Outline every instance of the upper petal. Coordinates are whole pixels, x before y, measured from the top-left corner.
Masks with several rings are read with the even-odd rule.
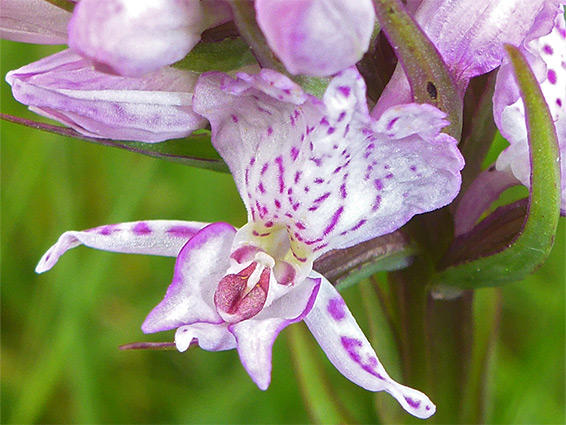
[[[321,279],[312,279],[308,278],[299,284],[284,296],[279,298],[255,317],[229,326],[229,330],[236,338],[238,351],[243,366],[260,389],[266,390],[270,384],[272,363],[271,363],[273,343],[280,332],[288,325],[302,320],[311,311],[318,293]]]
[[[200,34],[214,22],[219,23],[228,17],[223,13],[218,22],[208,15],[201,1],[185,0],[81,0],[74,9],[73,16],[69,25],[69,46],[81,54],[94,60],[104,69],[126,76],[140,76],[180,60],[200,41]]]
[[[347,378],[358,385],[370,391],[386,391],[396,398],[405,410],[415,416],[424,419],[434,415],[436,407],[425,394],[400,384],[391,379],[379,361],[373,349],[344,302],[337,290],[323,277],[319,275],[322,280],[319,292],[314,307],[304,320],[311,332],[334,366]]]
[[[61,235],[57,243],[48,250],[41,259],[36,268],[36,273],[42,273],[52,268],[66,251],[82,244],[92,248],[115,252],[152,255],[176,256],[188,240],[202,228],[207,225],[206,223],[166,220],[152,220],[106,225],[83,231],[68,231]]]
[[[440,53],[463,95],[470,79],[474,77],[488,72],[500,66],[505,57],[504,44],[522,45],[534,37],[539,37],[550,32],[556,15],[560,13],[559,6],[564,0],[515,0],[503,1],[481,0],[422,0],[414,18]],[[384,110],[393,105],[404,103],[406,98],[412,96],[407,77],[399,64],[372,112],[372,116],[379,117]]]
[[[304,74],[316,76],[329,76],[355,64],[368,48],[376,17],[371,0],[256,0],[255,5],[258,23],[270,46],[291,74]]]
[[[558,11],[560,0],[509,0],[503,1],[481,0],[461,0],[457,1],[441,0],[423,0],[414,17],[437,48],[457,79],[468,79],[490,71],[500,65],[505,56],[504,43],[520,46],[531,31],[548,33],[552,26],[552,22]]]
[[[349,246],[395,230],[416,214],[432,210],[448,204],[458,192],[463,161],[453,138],[439,133],[446,122],[442,112],[428,105],[405,105],[392,109],[377,122],[372,122],[367,111],[364,81],[355,69],[347,69],[332,80],[322,102],[314,97],[294,95],[292,89],[272,90],[266,94],[262,74],[235,81],[219,73],[203,75],[196,86],[194,109],[211,121],[213,143],[230,168],[241,195],[247,207],[252,228],[246,232],[246,239],[256,236],[254,243],[257,247],[283,228],[287,231],[291,249],[297,261],[305,262],[329,249]],[[280,80],[289,81],[281,75]]]
[[[199,74],[166,67],[140,78],[122,77],[103,73],[95,70],[90,62],[70,50],[66,50],[8,73],[5,80],[12,86],[14,97],[41,115],[57,120],[87,136],[136,141],[154,142],[183,137],[206,125],[206,120],[192,111],[192,90]]]
[[[40,44],[67,44],[67,26],[72,14],[44,0],[2,0],[0,11],[0,38],[20,42]]]
[[[195,323],[203,323],[220,324],[225,323],[218,314],[214,305],[213,297],[217,286],[229,266],[229,258],[230,250],[236,230],[230,224],[219,222],[206,226],[192,237],[183,248],[177,258],[173,280],[166,293],[165,297],[148,315],[142,326],[142,330],[146,333],[157,332]]]

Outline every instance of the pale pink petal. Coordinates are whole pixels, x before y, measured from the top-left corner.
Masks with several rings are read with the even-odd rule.
[[[291,73],[318,76],[329,76],[355,64],[363,55],[368,48],[374,24],[375,16],[372,1],[365,0],[256,0],[255,5],[258,23],[271,48]]]
[[[66,50],[8,73],[5,80],[12,86],[14,97],[38,114],[57,120],[83,134],[93,137],[150,142],[158,142],[173,138],[181,138],[206,125],[206,120],[192,111],[192,91],[199,74],[166,67],[140,78],[121,77],[103,73],[95,70],[90,62],[70,50]]]
[[[319,292],[314,307],[304,320],[311,332],[334,366],[347,378],[356,384],[370,391],[385,391],[395,397],[404,409],[411,414],[422,419],[432,416],[436,410],[435,406],[426,395],[418,391],[402,385],[391,379],[379,361],[376,354],[337,290],[323,277],[319,275],[322,280]]]
[[[566,154],[566,28],[564,14],[559,14],[556,18],[554,27],[551,33],[538,38],[530,37],[531,41],[521,48],[531,67],[536,74],[556,127],[560,155],[563,159]],[[524,106],[514,75],[511,64],[506,60],[498,74],[494,96],[494,119],[502,135],[509,141],[510,145],[497,159],[496,168],[501,171],[509,172],[525,186],[530,187],[530,177],[531,173]],[[561,165],[562,180],[561,185],[562,192],[561,205],[562,212],[566,211],[566,161],[562,160]]]
[[[44,0],[1,0],[0,5],[0,38],[20,42],[39,44],[67,44],[67,26],[72,14]]]
[[[36,273],[42,273],[52,268],[57,262],[60,256],[70,249],[83,245],[93,248],[107,251],[136,254],[171,256],[175,257],[190,238],[206,225],[206,223],[164,220],[141,221],[106,225],[83,231],[66,231],[59,239],[42,257],[36,268]]]
[[[219,325],[224,322],[216,311],[213,299],[216,288],[229,266],[229,256],[232,243],[236,230],[230,224],[219,222],[206,226],[192,237],[184,246],[177,258],[173,280],[166,293],[165,297],[148,315],[142,326],[142,330],[146,333],[162,331],[196,323],[206,323]],[[184,343],[180,343],[184,348]]]
[[[481,0],[423,0],[416,13],[416,20],[439,51],[457,80],[469,79],[493,70],[500,65],[505,56],[504,43],[520,46],[530,33],[535,32],[548,33],[552,26],[552,22],[558,11],[560,0],[509,0],[503,1]]]
[[[203,2],[192,0],[81,0],[75,8],[69,27],[69,46],[81,54],[94,60],[102,69],[126,76],[140,76],[181,60],[199,42],[201,33],[207,28],[227,20],[228,16],[224,12],[219,16],[208,14]]]
[[[279,333],[288,325],[302,320],[311,311],[318,293],[321,279],[316,278],[312,279],[307,278],[284,296],[279,298],[255,317],[229,326],[229,330],[236,338],[238,351],[243,366],[260,389],[266,390],[270,384],[272,363],[272,346]]]
[[[234,335],[228,331],[228,323],[217,324],[198,322],[189,325],[185,325],[178,328],[175,334],[175,343],[178,351],[183,352],[187,350],[191,344],[198,343],[199,347],[207,351],[222,351],[236,348],[236,341]]]
[[[519,46],[533,38],[549,33],[562,0],[515,0],[503,1],[481,0],[423,0],[415,13],[415,19],[438,50],[456,82],[462,96],[471,78],[488,72],[500,66],[505,56],[504,43]],[[405,102],[407,97],[412,95],[403,69],[400,64],[381,96],[371,115],[377,118],[388,107]]]

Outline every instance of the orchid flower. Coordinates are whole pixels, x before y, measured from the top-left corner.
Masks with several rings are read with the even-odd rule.
[[[536,37],[536,33],[532,35],[529,42],[522,45],[522,51],[533,69],[539,73],[540,86],[547,103],[556,127],[561,160],[561,205],[562,215],[566,214],[566,146],[566,27],[563,11],[556,16],[554,28],[550,33],[541,37]],[[527,141],[527,128],[523,101],[516,83],[510,63],[506,61],[502,66],[498,74],[494,96],[494,115],[495,121],[502,135],[509,141],[510,145],[506,150],[501,153],[496,163],[496,170],[510,173],[525,186],[530,187],[530,172],[529,149]]]
[[[314,76],[328,76],[353,65],[360,60],[368,48],[374,25],[375,13],[371,0],[259,0],[255,0],[257,21],[269,45],[291,74],[304,74]]]
[[[206,120],[192,110],[192,93],[199,74],[168,67],[164,67],[141,78],[123,77],[103,73],[95,70],[90,61],[68,49],[8,73],[5,80],[12,86],[14,97],[19,101],[29,106],[30,110],[43,116],[57,120],[81,133],[91,137],[151,142],[158,142],[173,138],[185,137],[194,131],[206,126]]]
[[[408,104],[392,108],[378,121],[370,119],[365,98],[365,83],[354,67],[344,71],[332,80],[322,101],[304,93],[300,87],[275,71],[264,70],[258,75],[239,74],[236,80],[221,72],[204,73],[196,86],[194,108],[211,122],[214,145],[229,166],[248,212],[248,223],[238,230],[226,223],[136,222],[101,227],[82,232],[66,232],[42,258],[37,268],[38,273],[50,269],[65,251],[80,244],[112,251],[177,256],[173,281],[163,300],[146,318],[141,329],[147,333],[176,329],[175,342],[178,351],[185,351],[192,343],[211,351],[237,349],[243,366],[260,389],[266,390],[270,383],[272,345],[279,332],[289,324],[304,320],[330,360],[345,377],[369,391],[388,391],[410,413],[422,419],[431,416],[436,408],[424,394],[399,384],[389,377],[340,295],[331,283],[312,269],[314,260],[328,250],[347,247],[396,230],[413,216],[448,204],[458,193],[463,160],[452,137],[439,132],[447,123],[442,112],[429,105]]]
[[[555,17],[560,13],[560,4],[564,4],[564,0],[508,0],[504,1],[482,0],[422,0],[415,14],[415,19],[440,53],[457,84],[463,97],[469,81],[473,77],[484,74],[500,66],[505,56],[504,43],[520,46],[530,37],[547,34],[551,31]],[[412,92],[402,67],[398,65],[371,115],[377,117],[392,105],[410,102],[412,98]],[[416,7],[413,1],[412,8]]]
[[[126,76],[140,76],[176,62],[185,57],[200,40],[202,32],[208,28],[218,25],[231,19],[229,10],[222,2],[187,0],[81,0],[75,8],[69,26],[69,46],[80,54],[93,60],[100,69]]]

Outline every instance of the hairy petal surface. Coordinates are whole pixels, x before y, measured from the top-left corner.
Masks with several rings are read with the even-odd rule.
[[[167,67],[162,68],[141,78],[133,78],[110,75],[95,70],[89,60],[83,58],[70,50],[66,50],[8,73],[5,80],[11,85],[15,98],[36,113],[56,120],[87,136],[104,138],[150,142],[158,142],[173,138],[181,138],[206,125],[206,120],[192,111],[192,90],[199,74]]]
[[[314,307],[304,320],[311,332],[334,366],[347,378],[358,385],[370,391],[385,391],[394,396],[406,411],[415,416],[424,419],[433,415],[437,409],[426,395],[418,391],[402,385],[391,379],[379,361],[376,354],[337,290],[323,277],[318,275],[322,281]]]
[[[538,38],[533,39],[521,49],[538,78],[543,93],[556,126],[561,160],[561,186],[562,190],[561,207],[563,214],[566,210],[566,162],[562,159],[566,157],[566,27],[563,13],[556,16],[555,25],[551,33]],[[525,186],[530,187],[530,167],[527,129],[524,106],[513,72],[511,64],[506,60],[498,74],[494,96],[494,115],[495,121],[502,135],[509,141],[510,145],[497,159],[496,169],[510,173]]]
[[[255,76],[239,74],[236,81],[221,73],[203,74],[195,90],[194,109],[211,121],[213,144],[229,166],[248,211],[250,234],[255,235],[259,245],[284,229],[288,235],[291,250],[298,261],[306,261],[330,249],[346,247],[392,231],[406,223],[413,215],[438,208],[450,203],[459,190],[463,160],[455,145],[457,141],[439,132],[447,123],[442,112],[428,105],[403,105],[390,110],[378,121],[370,120],[365,99],[365,84],[356,69],[352,68],[342,72],[331,81],[322,101],[302,93],[300,88],[281,75],[263,72]]]
[[[316,76],[329,76],[355,64],[363,55],[368,48],[375,20],[375,14],[371,0],[256,0],[255,5],[258,23],[270,46],[291,74],[304,74]]]
[[[155,307],[147,317],[142,326],[142,330],[146,333],[162,331],[199,323],[225,326],[224,322],[217,312],[214,303],[214,293],[218,283],[229,266],[229,256],[230,250],[236,230],[230,224],[219,222],[206,226],[192,237],[183,248],[177,258],[173,280],[167,291],[163,301]],[[175,339],[181,347],[188,347],[187,342],[189,338],[197,337],[202,327],[191,327],[179,332]],[[223,338],[227,335],[222,331],[218,331],[217,337]],[[208,341],[207,346],[214,341]]]
[[[124,253],[169,256],[175,257],[188,240],[207,224],[206,223],[166,220],[150,220],[106,225],[82,231],[68,231],[62,234],[57,243],[48,250],[41,259],[36,268],[36,273],[42,273],[51,269],[57,262],[60,256],[70,249],[83,245],[93,248],[107,251]]]
[[[2,0],[0,7],[0,38],[20,42],[39,44],[67,44],[67,26],[72,14],[44,0]]]
[[[253,318],[230,325],[229,330],[236,338],[238,352],[243,366],[260,389],[266,390],[270,384],[272,363],[272,348],[275,340],[280,332],[288,325],[302,320],[312,309],[319,290],[320,280],[308,278],[303,281],[284,296],[278,299]]]
[[[140,76],[180,60],[200,41],[200,34],[207,28],[227,20],[228,15],[222,8],[217,8],[220,14],[209,14],[201,1],[189,0],[81,0],[75,8],[69,27],[69,46],[76,51],[94,60],[101,69],[127,76]]]

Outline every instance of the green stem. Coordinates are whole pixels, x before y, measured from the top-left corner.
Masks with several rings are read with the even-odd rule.
[[[288,75],[280,61],[276,59],[269,47],[256,21],[254,4],[253,0],[233,0],[230,3],[236,25],[241,36],[247,42],[258,62],[262,68],[269,68],[277,71],[285,75]]]
[[[347,410],[333,392],[327,376],[321,364],[320,356],[313,344],[313,339],[302,323],[288,327],[286,334],[294,369],[305,406],[314,424],[334,424],[339,423],[344,424],[357,422],[349,414]]]

